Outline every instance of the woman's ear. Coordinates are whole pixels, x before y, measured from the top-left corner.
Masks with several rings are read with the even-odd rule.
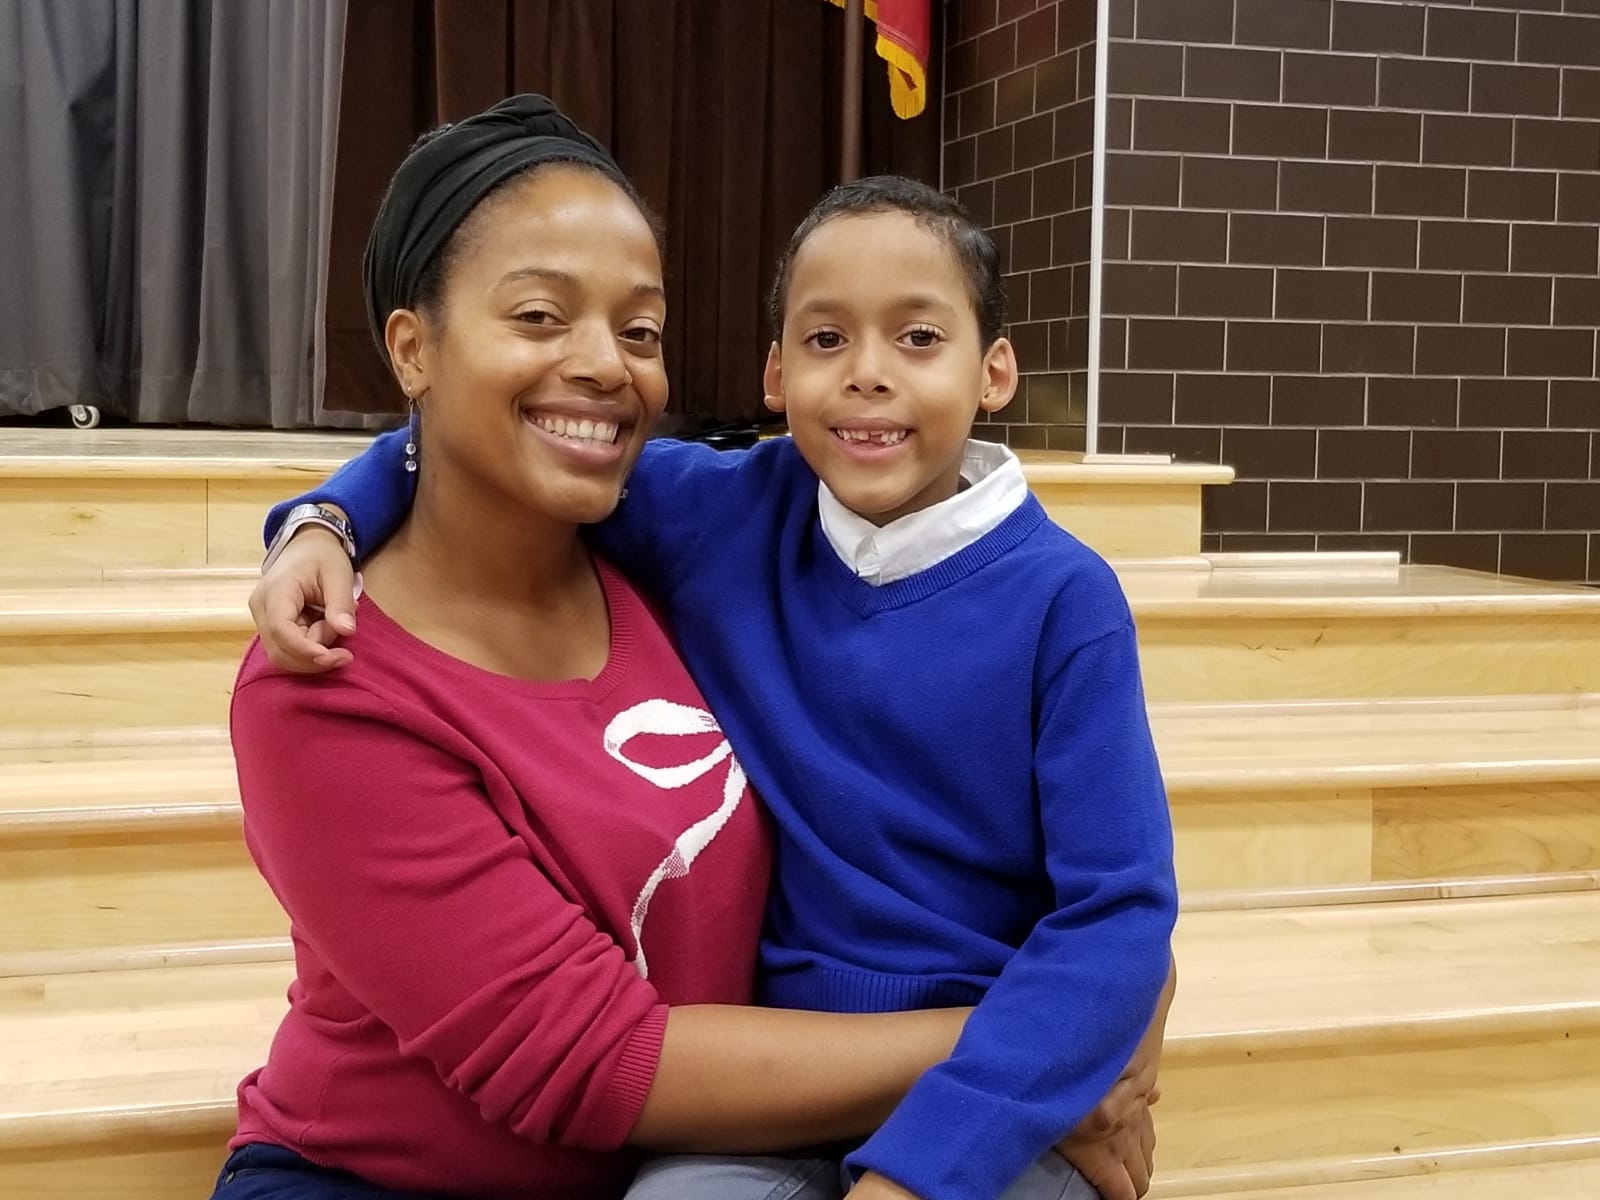
[[[404,392],[413,399],[420,399],[430,388],[426,359],[423,318],[414,310],[398,309],[391,312],[385,324],[385,343],[393,371]]]
[[[983,362],[984,386],[979,402],[979,407],[987,412],[993,413],[1001,410],[1012,400],[1018,384],[1019,372],[1014,347],[1007,338],[1000,337],[992,344],[986,354]]]
[[[764,396],[765,405],[772,411],[781,413],[785,411],[785,407],[781,361],[779,344],[774,340],[769,349],[769,353],[763,374]]]

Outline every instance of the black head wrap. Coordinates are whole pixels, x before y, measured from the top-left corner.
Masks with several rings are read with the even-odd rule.
[[[380,353],[387,358],[383,329],[392,310],[412,307],[424,272],[468,214],[495,186],[523,169],[544,161],[575,161],[591,165],[627,188],[627,179],[609,153],[541,95],[525,94],[507,98],[484,112],[447,127],[408,155],[394,176],[371,231],[363,260],[363,277],[369,323]]]

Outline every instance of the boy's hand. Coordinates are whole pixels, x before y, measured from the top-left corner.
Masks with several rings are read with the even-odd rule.
[[[1055,1148],[1100,1192],[1104,1200],[1138,1200],[1148,1191],[1154,1164],[1155,1131],[1150,1107],[1161,1098],[1157,1077],[1167,1018],[1176,988],[1176,964],[1173,960],[1154,1017],[1127,1067],[1107,1095]]]
[[[249,607],[268,659],[279,668],[301,673],[316,673],[344,666],[352,660],[351,651],[334,646],[339,637],[355,633],[355,572],[338,538],[328,530],[311,525],[299,530],[251,593]]]

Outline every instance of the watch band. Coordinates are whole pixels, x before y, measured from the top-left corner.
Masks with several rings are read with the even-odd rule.
[[[357,552],[352,525],[337,513],[319,504],[305,503],[290,509],[268,549],[260,569],[264,574],[282,553],[298,530],[307,525],[317,525],[327,529],[338,537],[353,565],[357,564]]]

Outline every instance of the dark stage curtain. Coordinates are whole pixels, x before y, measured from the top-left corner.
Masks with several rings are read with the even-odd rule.
[[[398,393],[369,341],[358,269],[365,238],[387,179],[416,135],[445,120],[464,118],[512,92],[543,91],[607,145],[666,223],[669,324],[666,346],[674,412],[728,421],[748,421],[762,415],[759,373],[768,341],[762,303],[777,256],[795,224],[838,175],[843,13],[823,0],[349,0],[336,158],[327,308],[327,407],[366,412],[393,410]],[[928,110],[910,122],[892,117],[883,65],[869,50],[864,67],[863,170],[907,173],[938,184],[940,144],[938,79],[931,79]]]

